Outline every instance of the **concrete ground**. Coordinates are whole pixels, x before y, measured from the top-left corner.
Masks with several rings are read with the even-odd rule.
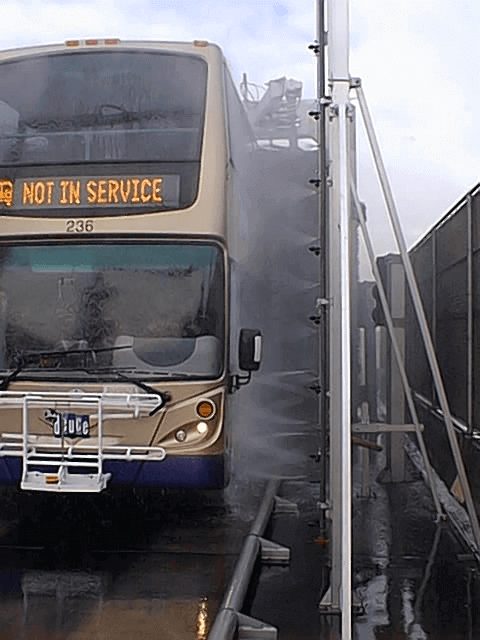
[[[472,640],[480,637],[480,622],[478,614],[480,599],[479,567],[448,524],[435,525],[435,515],[429,493],[420,477],[413,472],[410,481],[402,484],[383,484],[376,479],[384,460],[376,458],[373,463],[368,497],[360,497],[359,468],[354,474],[353,537],[354,542],[353,579],[356,599],[360,608],[354,619],[354,639],[362,640]],[[313,483],[289,483],[287,490],[300,505],[300,518],[288,527],[283,520],[274,527],[273,535],[276,541],[292,546],[292,563],[288,569],[268,568],[262,571],[250,614],[278,626],[281,640],[340,640],[338,617],[320,615],[317,606],[328,580],[326,549],[318,535],[318,515],[315,509],[315,498],[319,488]]]

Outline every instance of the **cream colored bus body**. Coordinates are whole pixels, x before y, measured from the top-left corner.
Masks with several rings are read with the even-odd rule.
[[[221,50],[212,44],[141,42],[119,42],[114,49],[125,51],[135,50],[175,52],[197,56],[205,60],[208,66],[205,118],[198,193],[192,205],[185,209],[116,216],[92,217],[92,232],[69,234],[66,227],[68,210],[63,217],[48,217],[48,210],[43,217],[13,215],[3,211],[0,220],[0,241],[57,238],[73,242],[112,237],[132,241],[136,238],[180,238],[191,241],[213,240],[220,244],[228,256],[227,227],[227,202],[232,199],[228,183],[228,141],[224,83],[226,68]],[[152,387],[170,395],[171,399],[163,409],[154,416],[134,419],[105,419],[103,432],[104,444],[135,446],[164,447],[167,461],[173,457],[223,456],[225,452],[224,411],[229,371],[228,362],[229,324],[228,317],[229,291],[226,283],[226,354],[224,372],[219,379],[207,381],[148,382]],[[10,383],[9,391],[32,393],[52,391],[69,392],[79,386],[84,393],[129,392],[138,393],[138,389],[126,382],[82,383],[17,380]],[[0,54],[0,64],[11,59],[64,52],[70,54],[88,49],[97,51],[112,50],[112,45],[80,45],[74,48],[63,45],[44,46],[5,51]],[[20,409],[0,407],[0,433],[21,434],[22,422]],[[39,437],[41,442],[55,441],[41,410],[32,409],[29,413],[29,433]],[[212,399],[216,406],[216,414],[209,423],[206,433],[199,434],[195,428],[200,419],[196,412],[198,401],[204,398]],[[174,434],[180,429],[187,429],[189,435],[184,442],[177,442]],[[228,260],[225,256],[226,280],[228,284]],[[95,428],[93,424],[91,442],[95,443]],[[166,462],[147,463],[161,465]]]

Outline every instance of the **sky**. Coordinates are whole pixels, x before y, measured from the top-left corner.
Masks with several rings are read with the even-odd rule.
[[[480,156],[480,124],[476,115],[480,99],[480,88],[476,80],[480,63],[480,42],[478,35],[480,3],[476,0],[351,0],[351,75],[360,77],[369,103],[409,245],[414,243],[448,208],[479,180]],[[1,49],[33,44],[55,42],[77,37],[119,37],[123,39],[185,40],[206,39],[216,42],[223,48],[236,80],[246,71],[250,79],[259,84],[283,75],[303,80],[305,97],[314,96],[315,58],[306,48],[315,36],[315,0],[2,0],[3,29],[0,41]],[[359,193],[366,204],[378,253],[393,249],[368,150],[359,126]]]

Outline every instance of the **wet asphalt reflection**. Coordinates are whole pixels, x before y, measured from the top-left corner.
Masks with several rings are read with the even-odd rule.
[[[364,611],[355,619],[356,640],[469,640],[480,638],[480,621],[477,613],[480,599],[479,566],[447,523],[436,524],[431,499],[422,480],[413,478],[410,482],[394,485],[374,482],[369,498],[356,498],[354,509],[354,539],[355,549],[354,580],[358,601]]]
[[[375,480],[382,464],[373,470],[368,495],[362,498],[357,473],[354,484],[353,529],[354,550],[353,573],[356,607],[354,619],[354,640],[480,640],[480,593],[479,566],[456,537],[448,523],[436,525],[430,496],[422,480],[414,477],[408,482],[400,484],[384,484]],[[300,517],[296,520],[281,520],[274,525],[272,535],[275,540],[291,547],[292,563],[286,568],[268,567],[262,570],[256,595],[249,610],[251,615],[280,628],[279,640],[340,640],[338,616],[321,616],[318,612],[320,597],[328,583],[327,552],[318,533],[316,503],[319,488],[313,483],[290,483],[291,497],[300,505]]]
[[[223,505],[220,496],[175,493],[165,496],[150,497],[146,500],[131,499],[120,509],[118,504],[107,505],[83,499],[55,500],[42,499],[42,506],[21,505],[21,512],[3,520],[0,531],[0,640],[119,640],[135,638],[160,638],[170,640],[204,640],[221,599],[248,523]],[[11,503],[2,511],[16,510]]]
[[[121,496],[122,507],[95,500],[42,501],[41,508],[24,505],[18,511],[11,503],[3,507],[6,517],[0,530],[0,640],[99,640],[145,638],[205,640],[225,589],[260,494],[241,497],[227,506],[219,495],[175,493],[139,500]],[[359,485],[355,483],[354,518],[354,585],[360,610],[354,622],[356,640],[473,640],[480,637],[480,626],[477,613],[480,604],[479,567],[453,534],[448,524],[436,525],[428,491],[420,479],[394,486],[373,481],[367,498],[359,495]],[[319,615],[317,605],[328,576],[326,550],[318,536],[317,511],[318,483],[292,480],[284,486],[284,494],[298,504],[301,515],[276,517],[270,533],[275,540],[291,547],[292,559],[290,567],[266,567],[260,572],[246,604],[247,613],[278,626],[281,640],[339,640],[338,618]]]

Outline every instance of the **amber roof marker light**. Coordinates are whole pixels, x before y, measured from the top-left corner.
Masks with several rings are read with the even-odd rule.
[[[101,45],[118,45],[122,41],[118,38],[112,38],[98,39],[90,38],[82,40],[76,39],[66,40],[64,43],[66,47],[92,46]]]

